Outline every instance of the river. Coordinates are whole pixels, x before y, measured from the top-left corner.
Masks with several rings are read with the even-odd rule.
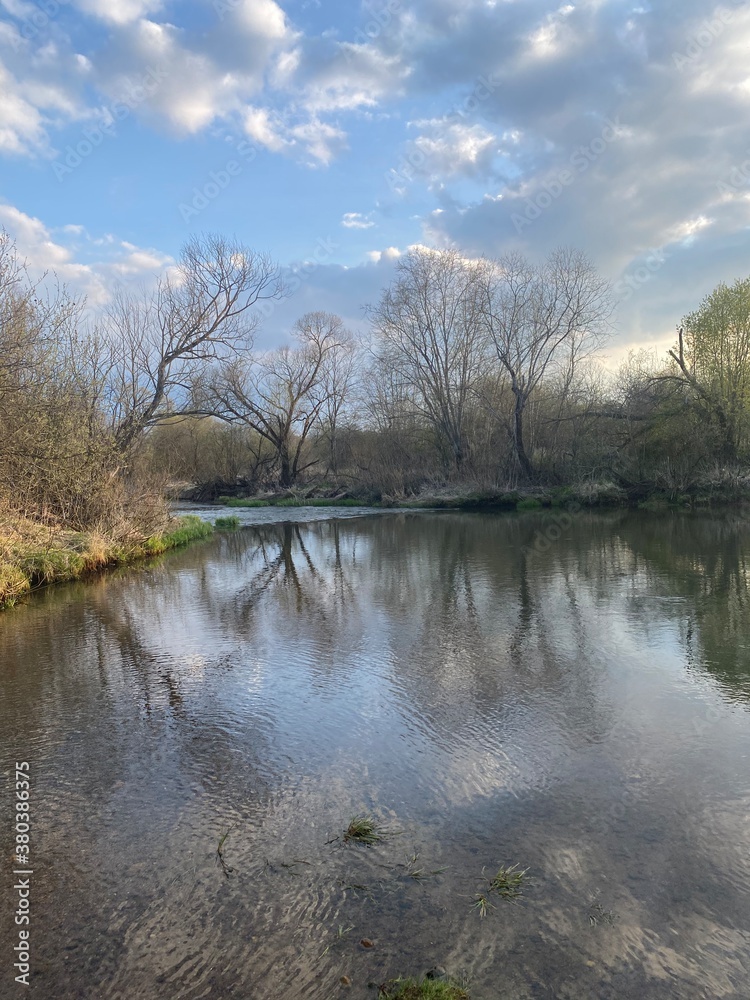
[[[139,567],[44,592],[0,617],[0,731],[2,735],[0,846],[10,859],[14,762],[29,762],[31,996],[45,1000],[275,1000],[348,997],[377,1000],[377,983],[439,967],[468,984],[471,1000],[686,1000],[750,996],[750,521],[742,514],[385,512],[261,509],[236,511],[245,526]],[[13,978],[13,877],[9,860],[3,868],[1,996],[25,995]],[[525,871],[522,898],[511,902],[487,890],[490,877],[513,864]],[[349,820],[371,814],[384,838],[372,847],[343,840]]]

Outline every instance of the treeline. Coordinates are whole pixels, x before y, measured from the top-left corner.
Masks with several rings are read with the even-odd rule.
[[[224,493],[254,493],[298,487],[373,499],[471,489],[486,492],[577,484],[595,494],[640,498],[655,490],[671,497],[737,492],[750,487],[743,479],[750,425],[750,279],[716,289],[681,325],[675,348],[662,358],[647,350],[632,355],[612,374],[601,364],[601,353],[612,333],[613,303],[609,287],[582,253],[560,249],[538,266],[515,254],[495,261],[470,261],[457,252],[415,249],[398,261],[394,281],[368,309],[369,335],[359,339],[345,329],[339,317],[319,311],[298,321],[290,345],[274,351],[245,350],[206,370],[192,392],[193,407],[203,416],[183,416],[156,427],[147,440],[153,466],[170,469],[175,478],[201,485],[194,495],[209,499]]]
[[[256,346],[261,300],[284,296],[282,272],[267,256],[215,235],[191,240],[151,294],[114,293],[108,310],[95,316],[51,282],[32,283],[8,236],[0,235],[0,502],[37,519],[53,519],[77,529],[129,530],[166,517],[162,498],[170,483],[196,484],[202,496],[302,489],[373,499],[442,490],[501,490],[570,484],[611,484],[620,489],[656,488],[679,496],[739,476],[747,460],[750,404],[750,279],[716,289],[682,324],[675,347],[663,360],[645,353],[633,356],[613,375],[598,360],[612,332],[613,303],[609,287],[582,253],[563,248],[538,265],[514,254],[497,260],[469,260],[456,251],[413,249],[398,261],[393,282],[368,309],[369,333],[355,337],[337,316],[320,310],[300,317],[286,346],[266,351]]]

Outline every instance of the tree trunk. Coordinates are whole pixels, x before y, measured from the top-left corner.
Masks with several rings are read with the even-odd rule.
[[[523,475],[527,480],[531,479],[533,475],[533,470],[525,449],[523,437],[523,413],[525,401],[520,393],[515,392],[514,433],[514,440],[517,460]]]
[[[295,476],[294,476],[290,459],[287,447],[283,446],[280,450],[279,454],[281,467],[280,474],[280,486],[283,488],[290,488],[294,483]]]

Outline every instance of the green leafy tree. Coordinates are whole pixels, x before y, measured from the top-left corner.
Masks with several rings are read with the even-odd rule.
[[[722,283],[702,301],[698,309],[684,317],[678,335],[678,343],[669,354],[676,367],[670,377],[690,388],[696,401],[709,415],[717,427],[719,457],[726,462],[735,461],[747,449],[748,419],[750,412],[750,277],[735,282],[731,287]]]

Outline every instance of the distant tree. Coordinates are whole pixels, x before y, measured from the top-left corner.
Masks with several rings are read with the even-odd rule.
[[[677,381],[689,389],[697,405],[705,411],[717,427],[719,435],[719,456],[723,461],[734,462],[746,441],[750,411],[750,277],[737,281],[731,286],[722,283],[704,299],[698,309],[684,317],[678,332],[678,343],[668,352],[675,369],[664,377]]]
[[[412,250],[397,262],[395,282],[384,291],[378,304],[368,310],[375,334],[375,348],[380,366],[388,373],[388,381],[399,384],[398,395],[409,397],[411,404],[433,428],[439,441],[446,449],[458,474],[462,471],[467,457],[466,419],[474,388],[487,363],[487,342],[482,317],[482,262],[468,260],[455,250],[436,250],[420,247]]]
[[[315,326],[333,340],[333,347],[325,356],[322,373],[322,385],[323,405],[320,416],[323,436],[327,441],[329,470],[335,475],[339,472],[339,434],[342,417],[352,402],[359,386],[361,363],[361,352],[360,345],[338,316],[324,312],[312,312],[306,317],[308,324]]]
[[[143,298],[121,290],[114,296],[103,330],[106,401],[117,446],[125,454],[144,429],[174,412],[176,395],[188,393],[193,382],[210,363],[251,342],[260,317],[251,308],[263,299],[280,297],[283,289],[279,269],[268,256],[218,236],[193,237],[183,249],[177,266],[160,280],[153,295]]]
[[[338,347],[343,327],[339,318],[331,314],[308,313],[294,324],[294,344],[262,353],[243,353],[231,357],[216,368],[202,387],[201,404],[225,420],[242,422],[252,428],[273,446],[278,460],[280,486],[284,488],[292,487],[307,466],[303,461],[303,449],[313,428],[318,426],[332,390],[329,365]]]
[[[554,379],[564,387],[571,384],[579,361],[589,356],[601,345],[612,309],[609,286],[582,252],[570,249],[557,249],[540,265],[533,265],[520,254],[510,254],[490,264],[486,270],[483,315],[496,356],[509,380],[514,402],[512,424],[512,434],[516,458],[523,478],[531,479],[535,471],[527,453],[524,416],[531,397],[544,379]]]

